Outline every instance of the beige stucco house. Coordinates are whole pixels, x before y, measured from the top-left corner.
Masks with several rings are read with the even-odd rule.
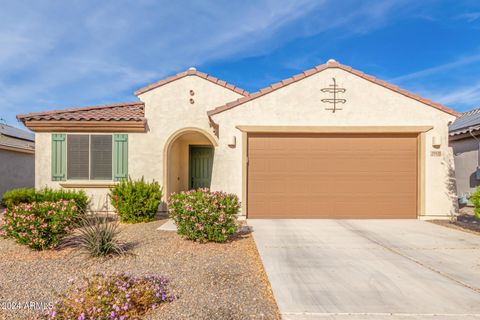
[[[192,69],[152,84],[136,92],[139,102],[34,113],[18,116],[19,120],[36,133],[36,187],[84,188],[92,197],[94,210],[110,210],[107,197],[108,190],[116,181],[125,177],[155,179],[163,185],[166,194],[198,187],[205,187],[237,194],[242,200],[242,214],[250,218],[424,218],[447,217],[456,211],[456,197],[453,176],[452,152],[448,145],[448,124],[456,119],[457,113],[441,105],[425,99],[331,60],[324,64],[250,94],[228,83]]]

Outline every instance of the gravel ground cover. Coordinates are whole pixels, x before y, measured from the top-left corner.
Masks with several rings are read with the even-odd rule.
[[[242,231],[226,244],[209,243],[201,244],[182,239],[176,233],[155,230],[167,220],[163,219],[148,223],[129,225],[121,225],[122,233],[121,238],[132,246],[130,255],[103,260],[87,258],[68,248],[54,251],[35,252],[8,239],[0,238],[0,315],[0,319],[30,319],[38,316],[39,312],[32,309],[8,310],[1,308],[14,301],[25,302],[31,301],[48,303],[54,301],[56,294],[64,292],[70,279],[83,282],[84,277],[97,273],[122,271],[138,274],[158,274],[166,276],[170,281],[171,292],[179,296],[177,300],[147,314],[145,319],[280,319],[277,307],[251,234]]]
[[[462,213],[457,216],[455,220],[432,220],[433,223],[444,226],[472,233],[479,234],[480,236],[480,220],[476,218],[473,214],[467,213]]]

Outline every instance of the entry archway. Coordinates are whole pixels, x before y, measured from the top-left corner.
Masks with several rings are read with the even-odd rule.
[[[192,127],[188,127],[177,131],[170,136],[165,145],[164,150],[164,167],[163,182],[165,193],[167,197],[174,192],[186,191],[192,188],[201,187],[210,187],[214,156],[214,149],[217,145],[216,139],[209,133],[203,129]]]

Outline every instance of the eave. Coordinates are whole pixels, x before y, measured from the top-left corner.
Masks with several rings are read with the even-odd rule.
[[[106,133],[125,132],[132,133],[136,132],[141,133],[146,132],[147,126],[146,119],[138,121],[74,121],[34,120],[25,121],[26,127],[35,132],[95,132]]]

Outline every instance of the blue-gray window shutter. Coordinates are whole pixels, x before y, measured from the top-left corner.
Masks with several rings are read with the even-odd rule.
[[[123,180],[128,178],[128,134],[114,134],[114,138],[113,165],[113,175],[115,181]]]
[[[52,155],[51,159],[52,171],[51,169],[52,177],[52,181],[66,181],[66,134],[52,134]]]

